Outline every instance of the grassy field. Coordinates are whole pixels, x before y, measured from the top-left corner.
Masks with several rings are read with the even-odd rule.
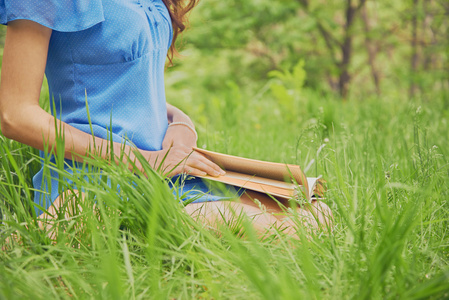
[[[329,185],[325,202],[333,209],[336,225],[332,234],[321,232],[311,235],[301,229],[300,240],[290,240],[278,233],[263,240],[258,239],[247,222],[240,222],[246,233],[245,239],[237,236],[238,227],[224,227],[218,232],[210,231],[191,221],[160,177],[148,170],[150,177],[136,177],[122,166],[112,166],[102,162],[92,162],[91,172],[85,177],[72,178],[76,184],[84,186],[90,200],[82,203],[83,211],[56,223],[59,233],[55,243],[36,225],[32,207],[32,176],[40,166],[36,151],[0,136],[0,201],[2,215],[0,245],[5,248],[0,254],[0,299],[96,298],[101,299],[404,299],[440,299],[449,297],[449,143],[447,134],[449,109],[442,99],[436,98],[431,102],[410,101],[399,95],[351,100],[344,102],[303,89],[278,94],[269,83],[259,88],[243,88],[230,82],[226,90],[219,93],[199,89],[185,90],[175,84],[177,73],[168,73],[168,99],[188,112],[196,123],[200,137],[199,146],[212,150],[259,159],[300,164],[310,176],[322,174]],[[17,231],[21,241],[6,243],[6,237]],[[119,194],[108,186],[121,185]],[[41,101],[48,99],[48,93],[44,89]]]

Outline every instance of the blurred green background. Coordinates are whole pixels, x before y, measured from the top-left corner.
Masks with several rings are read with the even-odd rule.
[[[210,0],[201,2],[191,15],[191,25],[180,43],[182,57],[175,61],[175,66],[166,71],[167,100],[188,112],[193,118],[203,135],[213,129],[225,132],[236,124],[238,129],[236,140],[242,130],[268,132],[267,126],[285,126],[285,122],[298,124],[302,130],[317,120],[324,126],[323,135],[327,136],[332,127],[338,127],[343,116],[336,113],[338,109],[350,114],[351,106],[364,107],[377,103],[393,114],[394,106],[404,108],[411,104],[436,107],[447,118],[449,105],[449,7],[448,1],[438,0],[425,1],[415,0],[385,1],[343,0],[330,1],[308,0],[256,0],[244,1],[232,0],[226,1]],[[245,153],[244,144],[241,140],[234,153]],[[269,119],[281,119],[278,125],[265,125]],[[353,116],[360,113],[355,112],[344,119],[350,122]],[[263,145],[265,140],[261,138],[256,144]]]
[[[362,100],[379,96],[392,99],[417,98],[426,101],[442,100],[445,108],[449,106],[449,3],[444,0],[403,0],[397,1],[337,0],[332,2],[320,0],[250,0],[246,1],[230,0],[226,1],[210,0],[200,2],[191,15],[191,25],[178,44],[182,55],[167,72],[167,85],[168,101],[176,103],[193,113],[197,112],[199,120],[205,123],[204,108],[194,99],[209,97],[213,103],[216,95],[243,88],[246,97],[257,95],[260,101],[270,95],[280,105],[301,100],[293,99],[298,92],[308,90],[320,95],[331,95],[338,101],[352,99]],[[0,48],[4,45],[5,26],[0,27]]]
[[[180,71],[169,77],[171,86],[188,87],[197,84],[205,89],[215,91],[229,88],[223,83],[230,81],[238,85],[258,89],[270,78],[279,78],[269,71],[293,72],[295,67],[303,68],[306,74],[294,74],[284,82],[286,90],[303,88],[338,95],[344,100],[352,97],[362,100],[373,95],[420,97],[430,102],[437,94],[449,102],[449,5],[447,1],[439,0],[424,1],[420,0],[381,1],[349,0],[324,1],[316,0],[258,0],[242,1],[234,0],[224,1],[210,0],[201,2],[192,14],[190,31],[183,37],[186,46],[183,52],[186,57],[170,72]],[[282,88],[276,87],[274,93],[276,97],[285,92]]]

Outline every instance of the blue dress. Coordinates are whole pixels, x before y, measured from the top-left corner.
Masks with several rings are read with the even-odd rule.
[[[139,149],[153,151],[160,150],[168,126],[164,82],[164,71],[167,52],[172,42],[173,30],[169,13],[162,0],[80,0],[76,1],[62,0],[0,0],[0,23],[4,24],[17,19],[25,19],[34,21],[53,30],[50,41],[45,73],[48,80],[50,95],[53,100],[58,117],[66,123],[86,133],[91,133],[86,107],[87,100],[94,135],[104,139],[112,137],[114,142],[130,141]],[[34,188],[40,192],[35,192],[35,202],[47,208],[58,196],[58,181],[53,179],[48,183],[43,168],[33,178]],[[183,186],[183,190],[208,191],[207,187],[198,179],[193,179]],[[196,201],[222,200],[223,196],[209,194]],[[66,170],[72,174],[73,168],[72,161],[66,160]],[[58,174],[52,174],[52,178],[57,178]]]

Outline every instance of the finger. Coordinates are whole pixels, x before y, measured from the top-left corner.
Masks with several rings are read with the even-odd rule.
[[[224,174],[224,171],[217,165],[208,159],[203,155],[199,153],[194,151],[191,147],[183,146],[178,147],[179,153],[179,157],[184,157],[180,164],[190,165],[195,168],[198,168],[208,173],[208,174],[216,176]]]
[[[212,176],[217,176],[224,175],[224,171],[222,170],[215,164],[206,158],[201,156],[194,156],[196,157],[192,157],[187,161],[187,165],[196,169],[203,171]]]
[[[208,159],[208,158],[203,155],[199,153],[197,154],[202,157],[201,161],[217,172],[218,172],[218,175],[224,175],[226,173],[222,168],[212,161]]]
[[[186,167],[188,168],[184,168],[184,172],[190,175],[195,176],[206,176],[207,174],[207,172],[205,172],[199,169],[191,167]]]
[[[194,168],[195,167],[185,166],[181,167],[180,165],[172,170],[166,175],[170,177],[184,173],[187,174],[194,176],[203,176],[207,175],[207,173],[198,169]]]
[[[192,172],[198,176],[203,176],[207,174],[214,176],[218,176],[226,174],[220,167],[211,161],[201,154],[191,150],[193,149],[186,146],[177,146],[175,150],[175,148],[170,149],[170,153],[175,157],[177,157],[172,160],[179,161],[177,165],[172,167],[173,170],[167,170],[168,173],[172,175],[177,173],[181,173],[183,169],[190,170],[186,167],[190,167],[197,170]],[[204,173],[198,173],[197,169],[198,170]]]
[[[212,168],[213,168],[218,171],[223,171],[222,168],[205,156],[203,154],[195,152],[199,155],[199,156],[203,158],[205,163],[207,164]]]

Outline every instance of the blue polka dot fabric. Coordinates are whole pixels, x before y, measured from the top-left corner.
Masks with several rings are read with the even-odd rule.
[[[52,113],[63,121],[80,130],[114,142],[131,143],[140,149],[152,151],[160,150],[168,126],[164,82],[164,71],[167,52],[172,42],[173,32],[169,12],[161,0],[0,0],[0,23],[5,25],[9,22],[21,19],[30,20],[52,29],[45,74],[48,80],[51,101]],[[173,188],[173,194],[184,201],[193,202],[215,201],[236,198],[245,191],[228,187],[226,191],[215,188],[198,178],[187,176],[176,176],[169,185]],[[44,163],[42,169],[32,178],[35,189],[35,203],[47,209],[59,195],[58,180],[59,176],[57,172],[49,168],[48,159],[55,165],[54,157],[48,158],[41,152]],[[64,167],[67,172],[82,174],[89,171],[83,164],[65,160]],[[77,186],[69,179],[64,180],[76,190],[84,187]],[[36,214],[43,213],[37,206]],[[90,122],[88,117],[87,106],[89,110]]]
[[[80,1],[64,0],[0,0],[0,23],[4,25],[11,21],[19,19],[31,20],[49,28],[63,32],[71,32],[83,30],[104,21],[102,0],[84,0]]]
[[[13,0],[0,0],[0,23],[5,24],[14,20],[23,19],[34,21],[53,30],[50,41],[46,71],[51,98],[54,102],[55,113],[61,120],[86,133],[91,133],[86,106],[87,101],[94,135],[106,139],[112,137],[114,142],[124,142],[128,140],[140,149],[153,151],[161,149],[162,142],[168,125],[164,83],[164,71],[167,52],[172,40],[173,32],[169,13],[162,0]],[[51,171],[51,177],[56,179],[47,182],[43,167],[32,179],[36,190],[35,202],[46,208],[58,197],[58,176],[56,172]],[[66,170],[72,173],[74,164],[69,160],[65,160]]]
[[[173,32],[169,12],[161,0],[0,0],[0,23],[6,25],[12,21],[22,19],[34,21],[53,30],[50,40],[46,71],[51,99],[52,113],[63,121],[80,130],[108,140],[112,138],[114,142],[130,142],[141,149],[153,151],[161,149],[164,136],[168,126],[164,82],[164,71],[167,52],[172,42]],[[198,178],[187,176],[176,176],[170,183],[174,194],[184,201],[193,202],[215,201],[236,198],[245,191],[228,187],[227,192],[213,187]],[[33,178],[35,190],[35,203],[47,209],[59,195],[58,182],[59,173],[49,168],[48,157],[42,168]],[[83,173],[88,171],[83,164],[65,160],[65,170],[70,173]],[[84,190],[68,179],[64,180],[74,188]],[[43,213],[37,206],[36,214]],[[90,124],[87,112],[87,104],[89,109]],[[41,151],[41,156],[45,162],[45,155]],[[50,157],[51,162],[55,164],[54,157]]]

